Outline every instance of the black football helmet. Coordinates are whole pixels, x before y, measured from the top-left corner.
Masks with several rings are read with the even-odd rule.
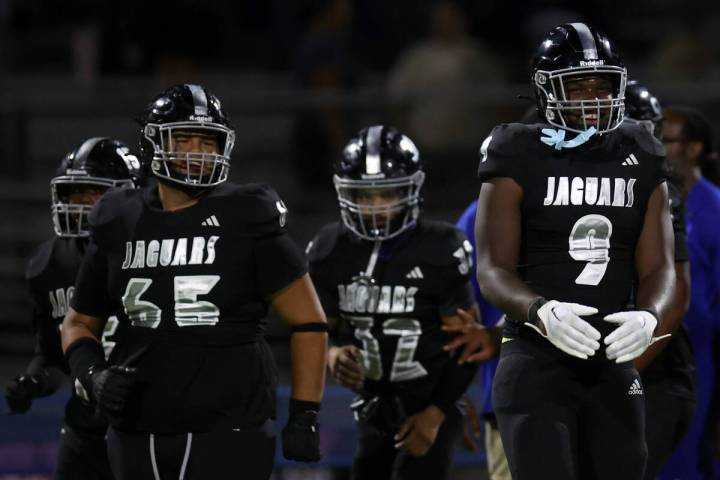
[[[595,127],[598,133],[612,131],[622,123],[624,112],[624,101],[627,73],[623,62],[607,37],[592,27],[582,23],[569,23],[557,27],[549,33],[536,52],[532,60],[532,83],[535,90],[539,111],[551,125],[570,131],[581,133],[588,128],[586,118],[595,115],[598,123]],[[612,94],[606,99],[572,101],[567,98],[565,86],[569,80],[584,78],[593,76],[603,76],[609,78],[612,84]],[[578,124],[573,125],[568,122],[568,113],[576,114],[583,122],[583,129]]]
[[[55,233],[61,237],[85,237],[89,235],[88,216],[94,203],[75,203],[70,198],[73,193],[91,190],[103,192],[110,188],[134,188],[140,171],[140,162],[123,142],[105,137],[96,137],[85,140],[76,150],[69,153],[63,158],[54,178],[50,181],[51,193],[51,212]]]
[[[351,231],[362,239],[380,241],[395,237],[415,225],[420,215],[421,200],[420,191],[424,181],[425,175],[418,150],[412,140],[393,128],[378,125],[365,128],[349,141],[335,167],[334,184],[337,192],[343,223]],[[382,197],[387,194],[393,201],[376,204],[365,202],[361,200],[376,196]]]
[[[227,180],[230,164],[230,156],[235,142],[235,133],[228,117],[222,108],[218,98],[202,86],[190,84],[180,84],[170,88],[156,97],[148,106],[139,120],[142,126],[140,144],[142,161],[159,180],[178,187],[205,188],[215,186]],[[184,132],[213,136],[217,141],[218,153],[184,152],[174,151],[173,133]]]
[[[656,97],[650,93],[646,87],[635,80],[627,81],[625,105],[626,105],[624,121],[629,123],[640,124],[659,140],[661,135],[663,115],[660,103]]]

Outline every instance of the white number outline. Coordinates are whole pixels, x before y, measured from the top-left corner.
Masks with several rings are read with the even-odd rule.
[[[198,295],[206,295],[211,291],[220,279],[219,275],[198,275],[194,276],[176,276],[173,281],[175,322],[181,327],[189,326],[214,325],[219,322],[219,308],[211,302],[197,299]],[[162,318],[162,309],[154,303],[139,299],[153,283],[152,279],[134,277],[129,279],[122,301],[125,312],[131,322],[131,325],[148,328],[157,328]]]
[[[399,336],[390,373],[390,381],[395,382],[411,380],[427,375],[427,370],[414,357],[422,331],[421,325],[418,320],[410,318],[389,318],[382,323],[383,334],[387,336]],[[374,324],[374,318],[367,316],[359,316],[341,315],[346,320],[355,328],[355,337],[362,342],[362,366],[365,377],[376,381],[381,379],[383,375],[382,359],[378,340],[372,335],[371,330]]]
[[[588,262],[574,282],[581,285],[597,286],[602,280],[606,272],[610,259],[610,241],[613,229],[611,221],[605,215],[591,214],[582,217],[576,221],[568,238],[569,254],[575,261]]]
[[[107,320],[101,339],[101,343],[103,347],[106,361],[108,360],[110,355],[117,342],[109,340],[109,337],[113,336],[116,332],[119,325],[119,319],[115,316],[110,316]]]

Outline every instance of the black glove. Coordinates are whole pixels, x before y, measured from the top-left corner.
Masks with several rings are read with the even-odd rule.
[[[380,433],[387,436],[394,436],[399,429],[406,417],[404,407],[398,396],[384,396],[364,397],[360,396],[355,399],[351,405],[351,409],[353,409],[356,419],[375,429]]]
[[[8,406],[11,414],[24,413],[31,407],[33,398],[38,396],[41,390],[41,385],[39,379],[34,375],[22,375],[10,381],[6,386],[5,395]]]
[[[136,368],[132,367],[114,365],[108,368],[90,373],[91,393],[92,397],[95,402],[98,413],[102,416],[111,419],[120,415],[124,409],[135,381]]]
[[[298,401],[291,398],[290,403],[290,414],[287,425],[282,431],[283,454],[286,459],[305,462],[316,462],[321,459],[320,448],[319,426],[317,422],[317,415],[321,404],[314,402]]]

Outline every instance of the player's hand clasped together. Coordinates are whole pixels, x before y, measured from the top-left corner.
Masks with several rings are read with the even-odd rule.
[[[595,308],[575,303],[560,302],[555,300],[548,301],[539,298],[529,309],[528,321],[526,325],[538,332],[559,349],[570,355],[583,359],[593,356],[600,346],[598,342],[602,334],[580,317],[595,314],[599,311]]]
[[[632,360],[640,356],[654,342],[669,335],[654,338],[653,335],[658,323],[656,316],[648,311],[642,310],[638,311],[624,311],[605,316],[603,320],[618,324],[618,327],[603,340],[607,346],[606,353],[607,358],[620,363]]]
[[[574,303],[561,302],[554,300],[537,299],[529,309],[527,326],[534,329],[559,349],[570,355],[583,359],[593,356],[600,346],[601,333],[581,317],[599,313],[596,308]],[[652,338],[658,322],[656,316],[647,310],[619,312],[605,316],[604,321],[618,324],[618,328],[604,338],[603,342],[606,346],[606,357],[619,363],[630,361],[641,355],[653,343],[662,337]]]

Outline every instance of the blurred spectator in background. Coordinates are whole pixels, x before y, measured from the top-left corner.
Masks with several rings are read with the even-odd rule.
[[[711,478],[712,456],[708,444],[700,441],[707,427],[715,374],[714,340],[718,332],[718,300],[720,293],[720,222],[720,190],[701,175],[701,166],[706,158],[713,152],[713,136],[711,125],[699,111],[683,106],[664,108],[662,132],[662,140],[666,148],[668,163],[673,174],[678,177],[680,188],[686,202],[687,214],[686,218],[691,278],[690,305],[684,321],[688,329],[696,360],[697,400],[695,414],[689,431],[661,471],[657,478],[661,480],[681,479],[685,480]]]
[[[634,360],[635,368],[641,373],[645,398],[646,420],[645,424],[648,453],[644,479],[655,480],[658,472],[688,432],[694,415],[696,402],[695,383],[695,361],[687,326],[681,321],[686,315],[690,299],[690,270],[685,220],[685,205],[678,176],[672,175],[667,183],[674,239],[675,285],[673,302],[664,315],[662,323],[654,333],[658,338],[671,333],[671,338],[654,343],[640,356]],[[662,132],[663,113],[658,99],[643,84],[631,79],[627,83],[625,95],[625,123],[640,125],[660,141]]]
[[[400,118],[394,120],[401,126],[425,148],[430,150],[455,149],[459,150],[474,149],[478,141],[478,133],[486,130],[481,113],[473,100],[476,95],[483,95],[477,84],[497,83],[504,77],[492,52],[468,34],[468,20],[463,10],[455,2],[443,0],[437,3],[430,16],[428,37],[408,49],[399,59],[389,74],[388,98],[398,110]]]
[[[525,24],[524,33],[527,40],[527,48],[534,48],[543,41],[549,29],[556,25],[575,22],[585,22],[584,15],[577,11],[577,6],[561,0],[545,0],[547,1],[537,2],[525,19]]]
[[[662,78],[665,81],[690,81],[705,77],[706,72],[712,65],[711,51],[696,31],[680,30],[664,37],[652,57],[652,78]]]
[[[318,0],[313,2],[310,25],[298,48],[295,63],[295,81],[301,87],[317,93],[340,93],[356,84],[357,74],[349,46],[353,13],[351,0]],[[331,165],[336,153],[341,151],[349,135],[347,113],[338,101],[327,100],[320,107],[306,108],[296,116],[293,137],[294,151],[296,158],[297,173],[305,185],[312,186],[328,185],[331,177]]]

